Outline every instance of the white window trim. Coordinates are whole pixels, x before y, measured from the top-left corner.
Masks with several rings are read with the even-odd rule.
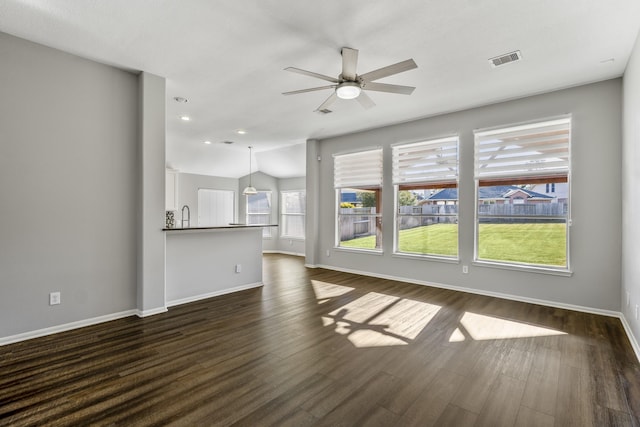
[[[399,215],[399,205],[398,207],[400,187],[402,185],[398,182],[394,182],[393,189],[394,187],[393,242],[393,247],[392,256],[399,258],[417,259],[450,263],[459,263],[460,259],[460,233],[458,233],[457,252],[457,256],[449,256],[433,254],[424,254],[408,252],[403,252],[399,250],[399,229],[398,225]],[[458,190],[458,206],[460,206],[459,167],[460,138],[458,134],[453,135],[447,135],[435,138],[423,139],[407,142],[396,143],[391,146],[392,150],[397,147],[416,145],[427,143],[450,142],[454,139],[457,147],[456,182],[456,187]],[[433,184],[433,182],[422,181],[420,182],[405,182],[404,185],[422,184],[426,185]],[[396,177],[395,164],[392,168],[392,175]],[[459,228],[459,211],[458,213],[458,230]]]
[[[381,244],[379,249],[352,248],[341,246],[340,213],[340,196],[341,190],[349,188],[357,189],[360,188],[372,187],[380,190],[380,195],[382,195],[384,176],[384,149],[380,146],[374,147],[369,147],[356,150],[336,153],[333,154],[334,165],[333,170],[335,201],[334,204],[334,249],[349,252],[356,252],[370,254],[380,254],[384,253],[384,240]],[[374,178],[371,174],[369,180],[355,181],[348,181],[346,182],[337,175],[336,158],[343,156],[349,156],[361,153],[365,154],[369,154],[375,151],[380,152],[379,167],[379,175],[376,173]],[[382,221],[382,212],[378,212],[374,215]],[[370,172],[372,168],[366,167],[367,171]],[[379,204],[382,206],[382,199]]]
[[[542,265],[503,261],[486,260],[478,258],[479,240],[479,217],[478,213],[479,199],[479,180],[477,176],[474,176],[475,185],[474,208],[474,251],[472,265],[486,267],[553,275],[571,277],[573,273],[571,266],[570,243],[572,220],[571,205],[572,207],[572,180],[571,176],[572,172],[571,150],[573,129],[573,121],[571,113],[564,115],[524,122],[517,124],[510,124],[474,130],[474,153],[475,151],[475,134],[478,132],[496,132],[502,129],[522,126],[523,127],[529,126],[534,127],[537,123],[541,123],[556,120],[568,119],[570,124],[569,131],[569,163],[567,175],[567,197],[568,201],[567,205],[566,226],[566,267],[557,267]],[[474,172],[476,169],[476,160],[474,155]],[[518,177],[525,177],[528,175],[523,174]],[[534,173],[530,177],[535,178]]]
[[[245,222],[248,226],[250,224],[249,217],[251,215],[266,215],[263,213],[249,213],[249,195],[245,195]],[[270,199],[271,207],[269,213],[268,212],[269,218],[269,223],[273,223],[273,194],[273,190],[258,190],[258,193],[270,193]],[[273,227],[263,227],[263,239],[273,239],[273,234],[271,228]],[[255,225],[261,225],[260,223]],[[267,225],[268,223],[264,224]]]
[[[280,235],[279,237],[284,239],[300,241],[306,241],[306,205],[304,213],[284,213],[284,200],[283,193],[305,193],[306,198],[306,190],[280,190],[280,216],[281,220]],[[305,235],[304,237],[284,235],[284,216],[301,216],[305,218]]]

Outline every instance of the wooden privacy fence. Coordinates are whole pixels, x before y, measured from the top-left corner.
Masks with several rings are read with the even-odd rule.
[[[370,236],[376,234],[376,208],[340,208],[340,241],[345,241],[360,237]]]
[[[564,222],[567,214],[568,208],[566,203],[532,203],[528,204],[484,204],[478,205],[478,214],[481,223],[515,223]],[[435,224],[457,223],[458,205],[425,205],[421,206],[400,206],[398,213],[398,225],[400,230]],[[340,240],[344,241],[376,234],[376,213],[375,208],[340,208]]]

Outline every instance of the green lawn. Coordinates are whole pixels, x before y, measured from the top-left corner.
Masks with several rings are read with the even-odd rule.
[[[484,260],[505,261],[543,265],[566,266],[566,233],[565,224],[547,223],[528,223],[526,224],[481,224],[479,231],[479,258]],[[458,226],[451,224],[435,224],[435,225],[419,227],[400,231],[399,240],[399,250],[403,252],[435,255],[452,256],[457,256]],[[342,242],[340,246],[354,248],[375,249],[375,236],[368,236]]]

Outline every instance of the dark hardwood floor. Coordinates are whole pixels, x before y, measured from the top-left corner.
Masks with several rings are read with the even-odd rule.
[[[142,319],[133,317],[0,347],[0,426],[61,426],[65,425],[182,426],[236,425],[241,426],[358,426],[640,426],[640,367],[618,319],[319,269],[306,269],[301,258],[279,255],[265,255],[264,287],[171,308],[168,313]]]

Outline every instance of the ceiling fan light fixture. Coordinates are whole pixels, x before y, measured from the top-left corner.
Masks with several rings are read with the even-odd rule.
[[[361,88],[359,84],[355,82],[343,82],[337,86],[336,90],[336,94],[339,98],[344,99],[354,99],[358,97],[361,92]]]

